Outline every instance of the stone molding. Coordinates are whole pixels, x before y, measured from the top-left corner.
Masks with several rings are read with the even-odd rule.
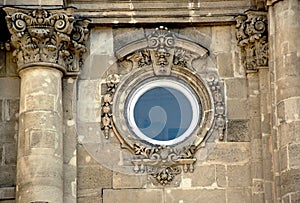
[[[55,67],[61,70],[66,74],[77,74],[79,71],[82,64],[82,55],[86,50],[85,44],[87,39],[89,19],[76,19],[73,15],[74,9],[72,8],[47,10],[43,9],[33,9],[35,10],[7,7],[2,9],[4,9],[7,14],[6,19],[8,28],[11,35],[11,44],[14,49],[13,54],[16,59],[19,71],[24,68],[38,65],[51,67]]]
[[[268,44],[267,21],[267,13],[262,11],[247,11],[244,15],[240,15],[235,18],[237,22],[236,27],[236,37],[238,41],[238,45],[241,49],[241,57],[242,63],[247,72],[256,72],[260,68],[264,68],[268,66]]]
[[[116,55],[118,59],[118,70],[108,70],[103,79],[106,91],[103,91],[102,99],[101,118],[101,128],[106,139],[116,136],[120,143],[122,149],[126,149],[133,154],[132,162],[133,166],[133,170],[137,173],[148,173],[152,182],[164,185],[170,185],[176,176],[182,172],[194,172],[195,154],[200,148],[205,147],[205,143],[210,136],[222,140],[224,136],[224,131],[226,126],[224,90],[216,72],[207,69],[204,73],[198,73],[193,66],[192,62],[197,59],[207,60],[208,54],[208,50],[200,45],[186,39],[180,37],[166,28],[161,26],[153,31],[152,33],[143,39],[131,43],[116,51]],[[126,116],[124,112],[126,100],[128,93],[145,81],[155,78],[172,78],[183,81],[193,89],[201,102],[203,116],[194,133],[189,137],[180,143],[168,146],[148,143],[146,143],[133,135],[127,124]]]

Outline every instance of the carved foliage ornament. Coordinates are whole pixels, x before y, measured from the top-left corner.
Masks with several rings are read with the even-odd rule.
[[[38,9],[32,10],[5,7],[4,9],[8,15],[6,17],[8,28],[11,34],[11,43],[15,49],[13,53],[16,58],[19,69],[29,66],[35,65],[39,63],[49,63],[60,68],[65,72],[78,72],[80,67],[82,64],[82,55],[85,51],[85,44],[87,37],[88,30],[87,28],[89,21],[85,19],[75,19],[72,15],[74,9],[70,8],[65,9],[53,10]]]
[[[247,71],[257,71],[259,67],[264,67],[268,66],[268,54],[267,21],[267,17],[266,12],[256,11],[247,11],[245,15],[237,16],[236,19],[237,23],[236,26],[237,30],[236,35],[238,42],[238,46],[241,47],[242,63]]]
[[[220,140],[222,140],[225,127],[225,106],[222,86],[215,72],[205,73],[202,78],[197,74],[192,66],[192,61],[196,59],[207,57],[208,51],[202,47],[185,39],[181,39],[164,27],[159,27],[151,34],[146,38],[125,46],[115,53],[119,59],[118,63],[119,69],[114,71],[110,71],[105,77],[106,93],[102,95],[102,109],[101,128],[104,134],[107,139],[112,136],[116,136],[120,143],[122,148],[129,150],[134,156],[132,160],[133,170],[137,173],[146,173],[150,174],[153,180],[162,185],[171,184],[175,177],[182,172],[194,172],[195,154],[205,143],[212,131],[215,131]],[[156,83],[158,87],[174,87],[182,88],[183,92],[188,92],[198,96],[190,96],[195,99],[195,105],[200,105],[198,112],[199,116],[195,118],[200,119],[196,125],[196,129],[182,141],[178,142],[174,142],[173,144],[153,144],[156,143],[141,138],[135,130],[130,129],[129,115],[127,110],[133,106],[134,102],[130,102],[143,88],[156,87]],[[194,114],[198,111],[193,111]],[[165,84],[172,84],[169,86]]]

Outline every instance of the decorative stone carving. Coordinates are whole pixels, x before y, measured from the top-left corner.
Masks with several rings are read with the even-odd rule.
[[[112,134],[119,140],[122,148],[126,149],[134,155],[132,162],[135,173],[146,173],[150,175],[151,179],[159,184],[164,185],[171,184],[175,177],[182,172],[194,172],[195,154],[203,145],[213,131],[222,140],[224,136],[224,130],[226,126],[225,111],[224,89],[218,78],[217,73],[208,71],[202,78],[196,72],[192,65],[193,60],[206,57],[209,53],[206,49],[190,41],[180,38],[163,27],[159,27],[147,37],[126,46],[117,51],[116,55],[119,59],[119,69],[108,70],[105,79],[107,90],[102,96],[102,111],[101,128],[107,140]],[[183,141],[172,145],[165,145],[149,143],[136,135],[128,125],[127,102],[130,94],[138,87],[145,82],[146,86],[150,84],[148,81],[155,80],[158,78],[164,78],[164,81],[173,79],[184,83],[191,88],[201,104],[201,118],[196,128],[192,134]],[[151,82],[153,84],[160,81]]]
[[[89,22],[88,20],[75,19],[72,15],[74,9],[72,8],[53,10],[38,9],[32,10],[6,7],[4,9],[8,15],[6,17],[8,28],[11,34],[11,44],[15,49],[13,54],[16,58],[16,61],[20,70],[23,68],[30,66],[45,64],[59,68],[65,73],[78,72],[81,64],[82,66],[82,55],[85,51],[85,45],[88,31],[87,27]]]
[[[247,11],[245,15],[241,15],[236,17],[237,24],[236,25],[237,30],[236,35],[238,42],[238,46],[241,47],[242,63],[246,70],[251,72],[252,71],[257,71],[260,67],[264,67],[268,66],[268,50],[267,27],[267,17],[266,12],[256,11]]]

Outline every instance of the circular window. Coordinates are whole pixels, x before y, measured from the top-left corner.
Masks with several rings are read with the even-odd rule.
[[[183,141],[191,135],[197,127],[202,115],[200,102],[193,90],[186,85],[184,83],[169,79],[158,79],[145,82],[133,90],[130,94],[126,102],[125,115],[127,115],[127,122],[134,134],[139,138],[153,144],[164,145],[173,145]]]

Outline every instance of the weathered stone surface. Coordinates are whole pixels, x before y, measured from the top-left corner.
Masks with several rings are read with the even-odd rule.
[[[295,166],[295,168],[300,166],[300,144],[292,144],[288,146],[288,160],[289,168],[294,168]]]
[[[231,38],[232,40],[231,29],[233,29],[229,26],[216,26],[212,27],[212,43],[210,48],[213,53],[230,52],[231,48]]]
[[[244,165],[229,165],[227,166],[228,182],[228,186],[231,187],[246,187],[251,186],[251,182],[250,165],[248,164]]]
[[[78,190],[96,188],[108,188],[112,187],[112,179],[113,173],[111,170],[104,167],[100,165],[90,165],[86,166],[82,166],[78,167],[77,172],[78,170]]]
[[[1,169],[0,176],[0,181],[1,185],[7,186],[11,186],[15,185],[16,181],[16,166],[0,166],[0,171]]]
[[[225,194],[225,190],[219,189],[193,189],[177,190],[173,189],[175,190],[166,190],[165,195],[166,195],[165,200],[165,202],[171,203],[182,202],[196,203],[200,202],[211,203],[225,203],[226,201]]]
[[[216,57],[217,63],[217,67],[221,78],[230,78],[234,77],[234,72],[233,67],[234,69],[233,62],[232,53],[219,53]],[[226,80],[226,85],[228,88],[228,80]],[[232,93],[235,94],[235,92]],[[227,93],[229,92],[228,90]],[[242,96],[241,94],[240,96]]]
[[[250,147],[249,143],[243,143],[237,142],[235,143],[231,142],[233,143],[218,143],[213,152],[209,155],[207,159],[209,163],[224,164],[232,164],[247,163],[250,159]]]
[[[5,144],[4,145],[4,151],[3,149],[4,155],[4,164],[7,165],[16,165],[17,153],[17,148],[16,143],[7,143]]]
[[[249,120],[228,120],[227,129],[227,141],[232,142],[248,142],[250,141],[249,128]]]
[[[130,175],[117,172],[114,172],[113,175],[113,188],[144,188],[146,187],[147,179],[147,175],[145,174],[130,174]]]
[[[248,103],[247,99],[228,99],[227,102],[227,111],[228,119],[248,119],[248,114],[246,110],[247,108],[248,110]]]
[[[233,79],[227,79],[225,80],[226,88],[226,94],[228,98],[238,98],[243,99],[247,98],[247,82],[245,78],[235,78]]]
[[[0,188],[0,199],[1,203],[6,200],[8,201],[15,198],[15,187],[4,187]]]
[[[198,165],[196,166],[195,167],[195,171],[192,173],[187,173],[183,174],[183,178],[186,179],[184,178],[190,179],[191,183],[192,188],[193,187],[202,186],[200,187],[212,186],[216,181],[216,166],[214,165]]]
[[[2,78],[1,76],[0,80],[0,84],[1,90],[0,98],[10,99],[13,98],[19,98],[20,84],[20,79],[18,78]]]
[[[227,202],[230,203],[236,203],[234,202],[243,203],[247,203],[251,202],[251,189],[246,187],[244,188],[240,188],[236,187],[238,188],[228,188],[227,193],[227,198],[228,198]]]
[[[104,189],[103,192],[103,203],[121,202],[125,203],[140,202],[148,203],[159,202],[164,202],[163,197],[163,190],[157,189],[146,189],[148,190],[140,189],[124,189],[120,190]]]
[[[227,171],[225,165],[216,165],[216,182],[219,187],[227,187],[228,185]]]
[[[299,168],[297,169],[291,169],[281,173],[281,188],[282,196],[286,195],[288,193],[295,192],[300,190],[300,170]]]
[[[126,45],[139,39],[141,39],[145,37],[144,29],[140,28],[116,28],[118,29],[113,29],[113,37],[114,35],[113,42],[113,46],[115,51]],[[150,34],[149,32],[148,34]]]

